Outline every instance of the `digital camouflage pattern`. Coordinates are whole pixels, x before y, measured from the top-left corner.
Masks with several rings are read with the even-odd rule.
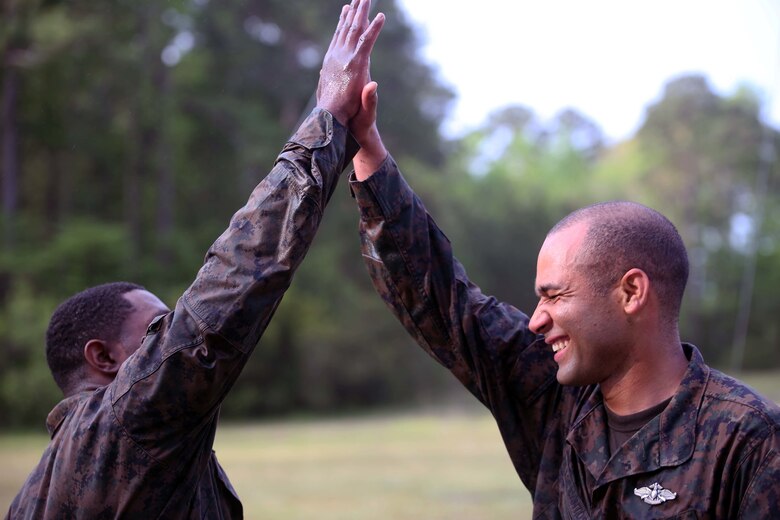
[[[364,182],[350,181],[361,215],[362,253],[377,291],[421,347],[456,376],[493,413],[515,469],[534,499],[534,519],[601,519],[678,518],[757,519],[777,518],[780,512],[780,408],[736,380],[708,367],[695,347],[682,345],[690,363],[681,385],[667,407],[610,457],[604,403],[598,386],[564,387],[555,378],[557,367],[550,347],[528,329],[528,317],[517,309],[482,293],[467,277],[461,264],[453,256],[450,243],[404,180],[390,156],[376,173]]]
[[[153,320],[139,350],[123,364],[115,379],[109,386],[65,398],[50,414],[47,423],[52,438],[39,463],[10,507],[7,519],[222,519],[243,517],[241,504],[212,451],[220,406],[265,329],[316,233],[325,207],[341,173],[357,149],[343,126],[326,111],[316,109],[282,150],[272,170],[254,190],[246,205],[233,216],[227,229],[209,249],[203,267],[171,313]]]

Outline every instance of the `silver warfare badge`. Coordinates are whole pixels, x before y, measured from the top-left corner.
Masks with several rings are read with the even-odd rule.
[[[642,499],[646,503],[652,505],[657,505],[676,498],[677,494],[676,493],[664,488],[656,482],[648,487],[634,488],[634,494]]]

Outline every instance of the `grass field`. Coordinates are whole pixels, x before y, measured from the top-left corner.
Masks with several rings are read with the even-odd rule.
[[[247,519],[311,519],[326,520],[423,518],[430,519],[522,519],[531,517],[530,496],[519,481],[506,454],[493,419],[488,413],[411,414],[325,420],[307,420],[220,426],[214,449],[243,502]],[[0,474],[0,514],[4,513],[27,474],[36,463],[47,441],[45,435],[32,436],[0,435],[0,460],[4,469]]]
[[[333,419],[319,419],[243,424],[222,424],[214,448],[244,503],[247,519],[273,519],[286,520],[309,519],[327,520],[423,518],[428,519],[522,519],[531,517],[530,497],[519,481],[506,454],[494,421],[487,411],[478,409],[468,412],[438,413],[417,413]],[[0,516],[4,513],[25,477],[38,460],[47,440],[45,435],[0,435]],[[780,402],[780,373],[746,374],[743,379],[776,402]]]

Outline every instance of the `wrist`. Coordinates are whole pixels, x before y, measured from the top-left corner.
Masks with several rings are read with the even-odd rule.
[[[347,126],[350,118],[348,114],[343,110],[334,106],[331,106],[327,103],[318,103],[317,108],[323,109],[331,114],[333,118],[337,120],[342,126]]]
[[[353,164],[357,180],[362,182],[366,180],[374,174],[382,165],[389,154],[380,139],[377,143],[373,143],[367,147],[361,147],[353,159]]]

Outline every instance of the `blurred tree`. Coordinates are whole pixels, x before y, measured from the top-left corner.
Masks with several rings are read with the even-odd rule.
[[[271,165],[281,144],[313,106],[320,63],[329,43],[343,2],[329,1],[307,5],[306,10],[288,2],[243,1],[236,4],[207,3],[192,13],[191,30],[197,45],[173,68],[189,133],[182,171],[200,171],[201,184],[180,180],[181,198],[194,202],[184,209],[191,236],[218,221],[213,215],[222,213],[224,220]],[[225,415],[244,411],[265,414],[294,409],[326,409],[408,399],[416,385],[405,384],[410,374],[419,374],[416,352],[393,347],[409,341],[400,332],[387,341],[376,342],[376,329],[384,326],[379,322],[353,318],[371,308],[367,303],[376,300],[361,263],[355,234],[356,211],[344,188],[335,194],[316,242],[264,338],[234,390],[236,398],[226,403]],[[431,69],[418,61],[416,40],[394,2],[382,2],[381,9],[389,17],[374,51],[372,75],[380,84],[381,96],[393,101],[386,107],[380,103],[383,137],[401,156],[413,153],[423,164],[433,164],[443,159],[443,146],[438,130],[441,113],[453,95],[437,81]],[[225,186],[225,176],[214,176],[213,170],[234,172],[236,181]],[[377,312],[389,328],[394,326],[388,313]],[[203,248],[213,236],[215,229],[204,236]],[[205,204],[213,209],[208,214],[201,211]],[[381,301],[372,306],[382,310]]]
[[[46,374],[42,337],[50,314],[58,301],[88,286],[110,280],[130,279],[146,285],[171,305],[195,275],[208,245],[272,164],[281,145],[313,105],[319,66],[335,25],[342,1],[313,2],[173,0],[163,3],[18,0],[1,5],[3,219],[6,248],[0,258],[0,346],[7,355],[0,362],[0,425],[39,424],[58,393]],[[780,211],[777,161],[768,166],[766,188],[757,193],[760,100],[747,88],[725,98],[713,93],[704,77],[684,77],[671,81],[635,137],[608,147],[595,122],[571,109],[544,123],[527,107],[509,107],[492,115],[483,127],[455,141],[444,142],[437,130],[453,94],[419,57],[417,35],[393,0],[383,0],[376,6],[389,16],[374,52],[372,75],[380,84],[380,124],[385,142],[434,217],[450,235],[459,258],[485,291],[530,311],[535,304],[533,289],[536,254],[548,228],[568,211],[605,198],[634,199],[658,208],[677,222],[690,249],[694,273],[683,319],[684,335],[705,348],[709,360],[724,361],[733,334],[739,284],[751,249],[755,250],[756,279],[748,325],[745,366],[780,364],[780,335],[774,273],[780,272]],[[454,389],[450,376],[425,359],[372,290],[358,251],[357,212],[345,185],[335,193],[319,235],[270,327],[224,407],[226,417],[340,409],[411,402]],[[755,209],[758,195],[764,195],[760,222]],[[770,143],[778,150],[778,132],[772,128]]]
[[[63,17],[62,1],[20,0],[4,2],[0,6],[0,16],[5,22],[0,28],[0,74],[2,78],[2,102],[0,106],[0,134],[2,157],[2,195],[5,246],[10,249],[14,246],[19,202],[19,181],[21,177],[21,124],[20,105],[24,81],[27,74],[58,57],[73,40],[72,26]]]
[[[472,280],[486,292],[529,312],[536,306],[534,283],[537,252],[551,226],[566,213],[597,198],[591,191],[593,167],[603,140],[598,126],[573,110],[564,111],[545,125],[526,107],[514,106],[492,113],[486,124],[463,139],[447,161],[446,176],[408,174],[434,216],[452,240],[457,256],[467,269]]]
[[[755,176],[758,171],[762,138],[758,99],[743,90],[731,98],[723,98],[712,92],[705,78],[696,75],[677,78],[668,83],[662,99],[648,109],[646,119],[637,136],[642,152],[646,158],[645,169],[636,179],[636,190],[641,189],[652,203],[676,222],[689,250],[692,267],[685,307],[684,335],[696,338],[710,350],[713,360],[723,363],[730,346],[738,303],[739,282],[745,257],[747,240],[757,224],[753,219],[753,209],[756,203]],[[763,194],[774,207],[779,201],[776,192]],[[776,131],[772,140],[777,141]]]

